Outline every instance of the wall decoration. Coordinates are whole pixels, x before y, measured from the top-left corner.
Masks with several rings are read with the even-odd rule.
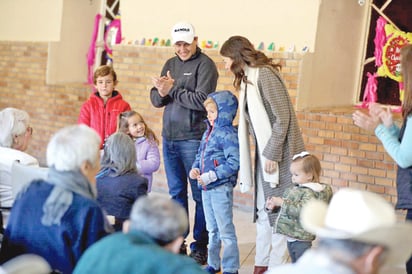
[[[104,48],[107,54],[109,60],[110,59],[111,60],[113,58],[112,53],[112,47],[113,45],[121,43],[122,39],[121,24],[120,16],[116,16],[109,24],[106,29],[105,31],[104,40]]]

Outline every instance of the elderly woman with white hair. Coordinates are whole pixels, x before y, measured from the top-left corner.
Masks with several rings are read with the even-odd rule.
[[[1,248],[0,255],[0,261],[4,262],[21,254],[30,253],[39,255],[46,259],[52,268],[64,273],[71,273],[75,265],[85,250],[92,244],[107,234],[110,227],[104,214],[96,200],[95,177],[100,168],[100,137],[94,130],[84,125],[77,125],[64,128],[57,132],[50,141],[47,148],[47,161],[49,168],[47,179],[34,180],[19,193],[13,205]]]
[[[11,171],[13,161],[16,161],[24,165],[39,167],[38,160],[25,152],[27,148],[33,132],[33,130],[30,126],[30,119],[29,115],[26,111],[9,107],[0,111],[0,206],[1,206],[4,218],[3,222],[5,225],[7,221],[8,211],[11,207],[13,203],[12,186]]]

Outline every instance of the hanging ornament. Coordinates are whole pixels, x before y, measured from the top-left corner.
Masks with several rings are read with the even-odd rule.
[[[388,24],[385,27],[385,32],[388,38],[383,48],[382,55],[382,65],[378,69],[378,76],[386,76],[398,82],[402,81],[401,73],[400,56],[400,50],[405,44],[409,44],[412,40],[412,33],[408,33],[396,30],[392,25]]]
[[[107,27],[105,32],[104,39],[104,47],[106,52],[109,59],[113,58],[112,54],[113,52],[112,47],[113,45],[121,43],[122,37],[120,16],[116,16],[110,23]]]

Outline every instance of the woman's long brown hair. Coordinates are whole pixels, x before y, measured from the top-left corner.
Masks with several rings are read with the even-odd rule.
[[[240,89],[240,85],[242,81],[246,81],[245,77],[245,73],[243,68],[245,64],[250,67],[268,67],[280,71],[281,67],[280,63],[275,63],[273,59],[266,56],[263,52],[256,50],[251,42],[247,38],[240,36],[232,36],[226,41],[225,41],[220,50],[220,54],[224,57],[227,57],[233,60],[233,62],[231,66],[231,70],[235,76],[233,83],[233,85],[237,91]]]

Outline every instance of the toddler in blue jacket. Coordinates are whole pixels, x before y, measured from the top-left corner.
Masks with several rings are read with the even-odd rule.
[[[190,179],[197,179],[199,187],[202,189],[202,198],[204,211],[209,238],[208,247],[208,264],[205,269],[209,273],[216,273],[220,272],[220,265],[222,265],[223,273],[238,273],[239,265],[239,252],[233,219],[233,189],[236,184],[239,167],[239,146],[237,130],[233,125],[233,121],[236,115],[238,104],[237,98],[229,91],[218,91],[210,94],[204,103],[207,113],[207,128],[202,137],[198,152],[189,175]],[[220,255],[222,244],[224,248],[221,261]]]

